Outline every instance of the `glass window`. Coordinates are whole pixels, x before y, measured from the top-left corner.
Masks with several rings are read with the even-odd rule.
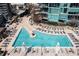
[[[79,3],[72,3],[71,2],[70,7],[79,7]]]
[[[40,10],[47,12],[48,12],[48,8],[43,8]]]
[[[68,18],[69,20],[73,19],[78,20],[79,18],[79,16],[71,15],[69,15]]]
[[[74,9],[69,9],[69,12],[79,12],[79,9],[76,9],[72,8]]]
[[[48,12],[51,13],[51,8],[49,8]]]
[[[74,16],[72,15],[68,15],[68,20],[70,20],[74,18]]]
[[[79,12],[67,12],[70,14],[79,14]]]
[[[63,7],[67,7],[67,3],[64,3]]]
[[[48,3],[42,3],[47,6],[48,6]]]
[[[65,20],[67,20],[67,18],[68,20],[67,15],[62,15],[64,14],[60,15],[60,19]]]
[[[58,14],[59,13],[59,9],[55,8],[49,8],[48,12],[54,14]]]
[[[58,21],[59,19],[59,15],[53,15],[49,14],[48,17],[49,21]]]
[[[50,2],[49,7],[59,7],[60,3],[51,3]]]
[[[61,12],[63,13],[67,13],[67,8],[61,8]]]
[[[64,8],[64,13],[67,13],[67,8]]]

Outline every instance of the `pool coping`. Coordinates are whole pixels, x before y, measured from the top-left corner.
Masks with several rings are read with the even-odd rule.
[[[66,35],[70,41],[73,46],[71,47],[75,47],[75,45],[71,38],[70,37],[67,33],[63,34],[55,34],[44,32],[34,29],[34,31],[38,31],[46,34],[55,35]]]
[[[31,48],[76,48],[74,47],[60,47],[62,46],[56,47],[43,47],[39,46],[35,46]],[[18,46],[13,48],[21,48],[25,47],[28,48],[32,46]]]
[[[13,45],[16,39],[22,28],[23,27],[20,27],[12,39],[11,43],[10,43],[13,48]]]
[[[73,46],[69,47],[65,47],[59,46],[62,48],[73,48],[74,46],[74,44],[70,37],[69,37],[67,33],[65,34],[54,34],[43,32],[42,33],[53,35],[66,35],[70,41]],[[20,27],[20,28],[17,32],[11,43],[12,45],[13,48],[14,46],[13,45],[18,35],[22,28],[25,28],[27,30],[25,27]],[[40,46],[33,46],[36,47],[42,47]],[[52,46],[52,47],[49,48],[56,48]],[[32,30],[35,31],[39,31],[37,30]],[[21,47],[23,46],[19,46],[17,47]],[[39,32],[41,32],[40,30]],[[27,47],[29,47],[28,45]],[[30,35],[30,34],[29,33],[29,35]]]
[[[68,34],[66,34],[73,46],[71,47],[76,47],[73,41]]]

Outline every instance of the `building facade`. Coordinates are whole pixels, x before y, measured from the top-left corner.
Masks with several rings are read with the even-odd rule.
[[[47,17],[43,17],[49,21],[60,22],[58,21],[65,22],[73,20],[79,20],[79,3],[41,3],[43,4],[39,4],[42,11],[41,13],[45,14],[43,15]]]
[[[4,27],[6,22],[6,20],[3,15],[0,14],[0,27]]]
[[[7,3],[0,3],[0,14],[2,14],[5,18],[7,20],[11,17],[12,17],[11,4]]]
[[[11,20],[11,19],[13,15],[12,8],[10,3],[0,3],[0,26],[3,26],[4,27],[7,21],[10,20]]]

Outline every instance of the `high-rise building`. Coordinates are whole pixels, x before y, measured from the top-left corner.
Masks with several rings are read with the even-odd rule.
[[[7,3],[0,3],[0,14],[2,14],[5,18],[6,20],[10,19],[11,16],[12,18],[11,6],[11,4]]]
[[[79,3],[41,3],[43,4],[39,4],[42,11],[41,13],[45,15],[46,17],[47,18],[43,17],[43,18],[47,19],[49,21],[60,22],[58,21],[65,22],[73,20],[76,20],[74,21],[79,20]]]
[[[9,3],[0,3],[0,25],[4,25],[2,24],[7,22],[4,22],[10,20],[13,15],[12,13],[11,4]]]
[[[4,27],[6,22],[6,20],[3,15],[0,14],[0,27]]]

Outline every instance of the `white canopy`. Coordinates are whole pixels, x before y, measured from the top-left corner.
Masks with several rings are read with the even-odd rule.
[[[57,55],[60,49],[60,43],[58,42],[56,46],[56,50],[55,48],[56,52]]]

